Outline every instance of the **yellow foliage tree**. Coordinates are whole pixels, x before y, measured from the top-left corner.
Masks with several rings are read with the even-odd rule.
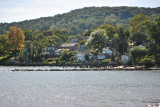
[[[24,47],[25,37],[23,31],[22,32],[21,28],[18,27],[17,29],[14,25],[13,27],[10,27],[8,32],[7,33],[7,40],[9,44],[9,49],[14,53],[15,57],[16,60],[17,53],[21,51],[21,49],[22,51]]]

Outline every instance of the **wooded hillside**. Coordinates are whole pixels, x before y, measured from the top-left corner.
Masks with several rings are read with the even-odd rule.
[[[5,34],[9,29],[9,27],[14,26],[19,27],[23,29],[42,30],[46,30],[51,29],[55,30],[56,29],[61,29],[65,28],[69,33],[69,35],[74,35],[81,34],[87,29],[91,29],[104,24],[117,25],[130,26],[128,25],[130,18],[133,18],[133,16],[140,13],[144,13],[144,14],[149,16],[153,19],[159,15],[160,15],[160,7],[156,8],[149,8],[129,7],[85,7],[87,8],[73,10],[67,13],[56,15],[52,17],[44,17],[36,19],[30,20],[26,20],[21,22],[5,23],[0,23],[0,34]]]

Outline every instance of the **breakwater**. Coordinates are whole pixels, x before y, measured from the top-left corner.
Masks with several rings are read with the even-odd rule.
[[[15,69],[11,71],[135,71],[139,70],[142,71],[140,70],[151,71],[151,70],[154,71],[152,70],[159,71],[160,71],[160,68],[64,68],[60,69]]]

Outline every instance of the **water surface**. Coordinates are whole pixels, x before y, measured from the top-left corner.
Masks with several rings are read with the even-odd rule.
[[[10,70],[17,69],[31,69],[29,68],[36,69],[53,69],[53,67],[0,67],[0,107],[148,107],[152,107],[155,105],[158,107],[158,104],[160,104],[160,72],[152,71],[43,71],[17,72],[13,72]]]

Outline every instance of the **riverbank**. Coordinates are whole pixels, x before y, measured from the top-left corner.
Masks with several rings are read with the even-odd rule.
[[[127,67],[119,66],[117,67],[111,67],[107,68],[103,67],[99,68],[81,68],[77,67],[79,68],[71,67],[66,67],[54,68],[56,69],[52,68],[46,69],[47,68],[41,69],[43,68],[38,69],[40,68],[34,69],[30,68],[28,69],[24,68],[26,69],[20,68],[17,69],[17,68],[11,71],[160,71],[160,68],[158,67],[154,67],[150,68],[140,67],[141,66],[137,67],[138,66],[134,67]]]

